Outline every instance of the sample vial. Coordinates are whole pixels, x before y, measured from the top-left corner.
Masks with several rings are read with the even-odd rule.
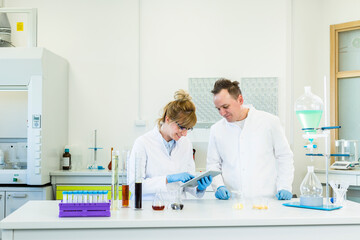
[[[63,194],[63,203],[67,203],[67,191],[63,191],[62,196]]]
[[[67,203],[73,203],[73,192],[72,191],[68,191],[67,194],[67,200],[68,198]]]
[[[83,191],[78,191],[78,203],[83,203]]]
[[[83,203],[88,203],[88,191],[83,191]]]
[[[73,203],[78,203],[78,191],[73,191]]]

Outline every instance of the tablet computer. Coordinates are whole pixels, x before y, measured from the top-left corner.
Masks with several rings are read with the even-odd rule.
[[[194,187],[198,186],[198,185],[197,181],[206,176],[210,176],[214,177],[221,173],[221,171],[208,170],[210,171],[205,171],[207,172],[202,173],[196,177],[182,184],[181,187]]]

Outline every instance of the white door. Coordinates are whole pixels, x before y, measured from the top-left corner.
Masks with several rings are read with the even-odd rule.
[[[0,222],[5,216],[5,192],[0,191]]]
[[[9,216],[8,215],[16,210],[28,201],[31,200],[42,200],[43,196],[42,192],[41,191],[35,192],[37,191],[22,191],[24,192],[19,191],[9,192],[7,190],[6,195],[6,207],[5,216]]]

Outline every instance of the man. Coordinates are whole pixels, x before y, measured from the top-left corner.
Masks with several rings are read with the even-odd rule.
[[[285,136],[278,117],[263,111],[259,111],[252,107],[247,107],[243,105],[244,101],[237,81],[232,82],[226,79],[219,79],[215,84],[212,91],[214,104],[223,118],[211,127],[207,158],[207,170],[219,170],[223,173],[213,179],[213,186],[216,198],[225,200],[230,198],[230,191],[239,191],[243,193],[244,197],[250,198],[257,197],[272,197],[275,195],[280,200],[290,200],[292,196],[291,191],[294,171],[293,160],[293,155]]]

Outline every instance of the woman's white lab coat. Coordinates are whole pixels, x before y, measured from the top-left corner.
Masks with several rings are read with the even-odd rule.
[[[176,142],[175,146],[170,156],[164,144],[162,135],[161,135],[157,126],[154,129],[137,138],[132,149],[128,164],[128,174],[130,190],[134,195],[135,175],[135,152],[140,151],[145,151],[146,159],[142,166],[142,174],[143,178],[142,185],[143,200],[148,200],[153,199],[156,192],[161,190],[163,192],[172,191],[180,186],[180,182],[170,184],[166,184],[166,176],[172,174],[187,172],[194,175],[195,173],[195,164],[193,158],[193,149],[192,144],[187,137],[182,137]],[[202,197],[205,191],[196,192],[196,188],[185,188],[185,191],[190,193],[195,196]]]
[[[227,122],[226,119],[222,119],[211,127],[207,158],[207,170],[221,170],[223,174],[214,178],[212,186],[215,191],[220,186],[224,185],[230,190],[242,191],[245,197],[256,197],[260,196],[273,197],[277,191],[284,189],[291,192],[294,172],[293,159],[293,155],[285,136],[278,117],[262,111],[257,110],[251,107],[242,130],[237,124]]]

